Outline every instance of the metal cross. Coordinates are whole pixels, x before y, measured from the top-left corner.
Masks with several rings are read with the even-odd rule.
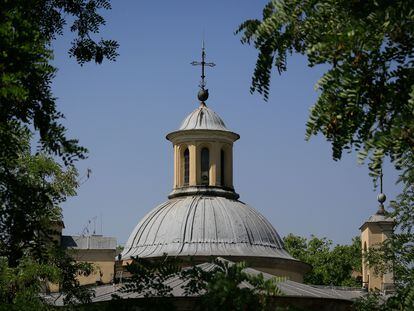
[[[195,61],[191,62],[191,65],[195,66],[200,65],[201,65],[202,69],[201,80],[199,87],[204,90],[205,86],[206,86],[205,77],[205,66],[211,67],[215,67],[213,66],[217,65],[212,62],[206,62],[205,59],[206,54],[205,51],[204,39],[202,42],[202,58],[201,62]]]

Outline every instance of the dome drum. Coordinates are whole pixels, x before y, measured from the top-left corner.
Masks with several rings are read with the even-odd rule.
[[[172,142],[174,147],[174,189],[190,186],[204,186],[221,187],[229,189],[233,189],[233,142],[240,137],[232,132],[228,132],[213,130],[184,130],[171,133],[166,136]],[[208,159],[204,160],[206,155]]]
[[[190,186],[195,187],[199,186],[220,187],[227,189],[233,189],[233,179],[232,144],[215,141],[190,141],[186,143],[174,144],[174,190]]]

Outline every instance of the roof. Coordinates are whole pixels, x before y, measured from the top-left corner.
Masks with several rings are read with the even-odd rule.
[[[355,288],[338,287],[330,286],[319,286],[300,283],[286,279],[283,279],[276,284],[284,296],[322,298],[333,299],[352,300],[360,297],[366,293],[363,289]],[[96,297],[94,301],[101,301],[111,299],[111,295],[115,292],[123,298],[136,298],[143,297],[145,294],[131,293],[126,293],[119,291],[122,284],[120,286],[115,288],[111,286],[105,289],[95,292]],[[181,297],[186,296],[183,287],[189,281],[181,279],[179,275],[176,275],[165,281],[164,283],[172,288],[172,293],[174,297]],[[268,280],[275,277],[274,275],[256,270],[252,268],[246,268],[242,271],[250,275],[257,275],[262,274],[265,280]],[[215,268],[215,263],[203,263],[196,266],[205,271],[210,271]],[[252,288],[251,284],[243,283],[242,286]]]
[[[71,236],[63,235],[61,238],[61,245],[66,248],[75,249],[116,249],[117,243],[116,238],[112,237],[106,237],[98,235],[84,236]]]
[[[280,258],[294,260],[284,248],[283,242],[274,228],[261,214],[248,205],[240,201],[223,197],[198,194],[173,198],[160,205],[148,213],[137,225],[131,234],[122,253],[122,259],[127,260],[132,256],[136,256],[148,258],[159,257],[166,253],[170,256],[246,256]]]
[[[375,224],[388,227],[390,230],[395,224],[395,219],[389,216],[385,211],[381,211],[381,209],[379,209],[376,213],[370,216],[362,225],[362,226],[358,229],[363,230],[370,224]]]
[[[366,222],[394,222],[394,219],[390,217],[389,216],[384,214],[380,214],[376,213],[376,214],[371,215]]]
[[[230,131],[226,127],[223,121],[218,114],[204,104],[201,104],[198,108],[191,113],[185,118],[180,127],[179,130],[188,130],[201,129],[226,131]]]
[[[289,280],[282,280],[276,284],[284,296],[334,299],[345,300],[352,300],[361,297],[366,293],[362,289],[338,287],[330,287],[309,285],[296,282]],[[133,298],[140,298],[144,297],[144,293],[130,292],[125,292],[121,291],[123,284],[114,284],[95,287],[94,290],[95,294],[91,301],[95,302],[111,300],[114,293],[124,299]],[[186,295],[183,287],[187,284],[188,280],[181,279],[179,275],[176,275],[164,281],[164,284],[171,287],[173,297],[185,297]],[[251,268],[246,268],[242,271],[250,275],[257,275],[262,274],[265,280],[266,280],[276,277],[270,274],[261,272]],[[45,297],[55,305],[62,305],[64,296],[56,293]],[[215,263],[203,263],[196,266],[205,271],[210,271],[215,268]],[[249,283],[244,283],[240,286],[251,287]]]

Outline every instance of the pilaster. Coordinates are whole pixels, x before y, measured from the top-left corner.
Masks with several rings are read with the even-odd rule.
[[[195,143],[191,143],[189,146],[190,160],[190,172],[189,185],[192,186],[196,186],[197,184],[198,174],[197,169],[199,165],[199,160],[198,151]]]

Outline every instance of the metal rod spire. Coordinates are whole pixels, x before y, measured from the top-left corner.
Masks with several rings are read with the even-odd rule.
[[[204,38],[202,41],[202,58],[201,65],[202,69],[201,82],[201,88],[204,89],[205,83],[205,63],[206,65],[205,58],[205,47]]]
[[[384,204],[383,204],[386,200],[386,196],[383,192],[383,172],[381,168],[380,177],[380,192],[377,197],[378,202],[380,203],[379,208],[379,209],[377,212],[377,214],[384,215],[385,213],[385,211]]]
[[[383,193],[383,172],[381,168],[380,177],[380,193]]]
[[[216,64],[212,62],[206,62],[205,43],[203,38],[202,43],[202,49],[201,62],[195,61],[191,62],[191,66],[192,64],[194,66],[201,65],[201,80],[199,86],[202,90],[204,90],[206,85],[205,76],[205,68],[206,66],[210,67],[214,67]]]

